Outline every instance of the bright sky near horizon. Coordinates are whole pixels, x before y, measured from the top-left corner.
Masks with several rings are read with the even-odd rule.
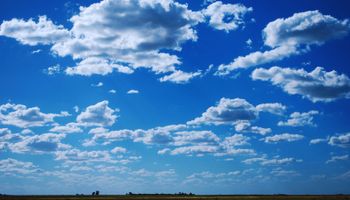
[[[350,45],[350,2],[346,0],[300,1],[266,1],[164,0],[104,0],[48,1],[2,0],[0,9],[0,193],[13,194],[64,194],[87,193],[98,190],[103,194],[192,192],[198,194],[267,194],[286,193],[291,194],[350,193],[350,77],[349,59]]]

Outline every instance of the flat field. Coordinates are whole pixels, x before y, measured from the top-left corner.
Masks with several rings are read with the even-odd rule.
[[[115,200],[285,200],[283,199],[292,200],[350,200],[350,195],[207,195],[185,196],[161,195],[134,195],[130,196],[120,195],[109,195],[91,196],[87,195],[83,196],[71,196],[67,195],[59,196],[51,195],[53,196],[0,196],[0,200],[62,200]]]

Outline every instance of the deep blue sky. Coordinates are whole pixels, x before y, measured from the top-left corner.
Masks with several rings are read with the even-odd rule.
[[[0,14],[0,193],[15,194],[62,194],[89,193],[97,189],[104,193],[142,192],[146,193],[161,192],[170,193],[182,191],[204,194],[259,193],[265,194],[282,193],[298,194],[311,193],[350,193],[349,127],[350,97],[349,60],[350,44],[349,1],[314,1],[296,2],[276,1],[204,2],[168,1],[130,0],[123,2],[118,0],[102,1],[42,1],[6,0],[1,2]],[[278,57],[263,55],[258,59],[246,57],[247,66],[242,62],[231,63],[236,59],[258,51],[268,53],[283,47],[295,49],[291,52],[282,51]],[[176,56],[180,63],[165,64],[170,61],[158,55]],[[129,73],[117,72],[120,66],[129,69]],[[215,21],[221,15],[229,15],[222,21]],[[98,60],[90,65],[83,64],[91,60]],[[70,74],[69,70],[83,70]],[[268,43],[268,39],[274,39],[274,43]],[[222,75],[222,66],[227,72]],[[79,6],[87,7],[79,11]]]

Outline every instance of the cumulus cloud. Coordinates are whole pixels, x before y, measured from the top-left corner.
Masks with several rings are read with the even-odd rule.
[[[295,160],[295,159],[290,157],[288,158],[276,158],[268,159],[264,157],[258,157],[254,158],[250,158],[243,161],[242,162],[246,164],[248,164],[259,163],[259,164],[264,166],[267,165],[280,165],[289,164],[293,162],[297,162],[300,160]]]
[[[12,152],[19,153],[24,153],[28,152],[35,153],[43,153],[54,152],[60,149],[65,149],[70,148],[70,146],[65,144],[61,143],[61,140],[67,135],[63,134],[45,133],[45,134],[29,136],[21,136],[19,141],[13,142],[15,143],[10,143],[8,144],[9,148]]]
[[[272,47],[288,45],[292,45],[294,46],[304,44],[308,45],[315,44],[320,45],[328,40],[343,37],[348,34],[350,25],[348,19],[343,20],[339,20],[329,15],[324,15],[317,10],[313,11],[309,11],[297,13],[290,17],[285,19],[280,18],[270,23],[264,28],[263,33],[264,41],[265,45]]]
[[[286,108],[281,104],[277,103],[273,103],[261,104],[256,107],[254,106],[244,99],[238,98],[233,99],[225,98],[221,98],[217,105],[209,107],[201,116],[187,122],[188,125],[212,124],[217,125],[227,124],[232,125],[237,125],[237,130],[244,129],[239,127],[239,126],[250,121],[257,119],[259,115],[259,112],[269,112],[275,114],[279,114]],[[259,127],[255,127],[256,131],[258,131]]]
[[[279,134],[271,136],[266,137],[262,139],[265,143],[275,143],[284,141],[291,142],[300,140],[304,138],[304,136],[299,134],[294,134],[286,133],[282,133],[284,134]]]
[[[44,73],[48,75],[53,75],[57,74],[61,72],[61,66],[58,64],[51,66],[46,69],[43,70]]]
[[[2,174],[16,175],[20,174],[25,175],[32,174],[38,172],[40,172],[40,169],[31,162],[23,162],[15,159],[9,158],[1,160],[0,161],[0,172],[4,173]]]
[[[169,153],[172,155],[185,154],[189,155],[196,154],[213,153],[217,152],[218,151],[218,147],[217,146],[203,145],[194,145],[192,146],[188,146],[178,147],[174,149]]]
[[[235,99],[221,98],[217,105],[209,107],[202,115],[201,117],[198,117],[191,121],[186,123],[190,125],[209,124],[219,125],[224,124],[233,124],[238,121],[243,120],[248,120],[248,121],[256,119],[258,117],[258,113],[255,107],[244,99],[236,98]]]
[[[41,112],[39,107],[35,107],[27,108],[27,106],[20,104],[12,104],[8,103],[6,104],[0,105],[0,123],[4,124],[5,125],[11,125],[23,128],[41,126],[54,122],[54,118],[57,117],[64,117],[69,116],[69,113],[65,112],[61,112],[60,114],[46,113]]]
[[[207,17],[209,18],[209,25],[214,28],[218,30],[223,30],[227,32],[237,29],[239,26],[244,25],[244,21],[243,19],[246,14],[253,11],[253,8],[250,7],[248,8],[241,4],[224,4],[220,1],[216,1],[208,6],[206,9],[202,10],[203,14]]]
[[[146,68],[157,74],[162,74],[160,81],[167,81],[175,83],[187,83],[191,79],[200,75],[200,72],[184,72],[178,68],[182,61],[173,51],[181,51],[183,44],[190,41],[198,41],[196,26],[200,23],[205,23],[209,18],[209,25],[217,29],[228,32],[236,29],[244,24],[244,17],[246,13],[251,12],[253,8],[248,8],[241,4],[224,4],[220,2],[214,2],[205,9],[197,11],[190,10],[186,4],[182,4],[173,0],[127,0],[123,1],[111,0],[103,0],[85,7],[80,7],[79,11],[68,20],[73,24],[71,28],[67,29],[60,25],[56,25],[44,16],[40,16],[38,21],[17,19],[2,22],[0,29],[0,35],[13,38],[26,45],[38,45],[42,44],[51,45],[51,51],[60,57],[71,56],[77,63],[64,69],[67,75],[81,75],[85,76],[98,75],[106,75],[115,71],[127,74],[133,73],[137,68]]]
[[[144,130],[140,129],[132,130],[126,129],[110,131],[107,129],[100,127],[93,129],[88,133],[94,135],[90,140],[86,140],[84,144],[86,146],[92,146],[101,143],[106,145],[115,142],[129,140],[143,143],[147,145],[151,145],[162,146],[163,148],[157,152],[160,154],[165,154],[176,155],[180,154],[191,155],[214,154],[216,156],[234,155],[243,154],[251,154],[255,151],[251,149],[241,149],[236,147],[250,144],[247,142],[249,138],[240,134],[236,134],[222,139],[211,131],[203,130],[191,130],[186,125],[180,124],[178,125],[171,125]]]
[[[43,44],[47,45],[48,44],[53,44],[70,38],[70,32],[61,25],[56,25],[50,20],[45,16],[40,16],[37,22],[30,19],[26,21],[22,19],[17,19],[15,18],[9,21],[3,21],[0,27],[0,35],[16,39],[18,41],[23,44],[34,46],[34,45]]]
[[[57,125],[50,129],[49,131],[51,132],[64,133],[64,134],[71,133],[78,133],[82,132],[82,129],[80,128],[78,123],[76,123],[70,122],[72,123],[68,123],[64,125]]]
[[[105,100],[95,104],[96,105],[91,105],[86,108],[85,111],[81,112],[77,117],[77,121],[79,125],[86,126],[110,126],[114,124],[117,118],[116,112],[120,111],[117,109],[112,109],[108,106],[109,102]]]
[[[82,59],[84,60],[75,67],[70,67],[65,71],[69,74],[77,74],[86,75],[97,74],[104,75],[110,73],[115,69],[120,72],[127,73],[131,73],[136,69],[142,67],[148,68],[157,73],[172,73],[177,71],[176,65],[182,64],[176,55],[160,51],[166,49],[181,51],[182,44],[188,41],[196,41],[198,37],[194,28],[199,23],[204,21],[202,13],[189,10],[186,5],[171,1],[122,1],[105,0],[86,7],[82,7],[79,13],[69,20],[74,24],[70,32],[76,37],[54,44],[52,50],[61,56],[69,55],[76,59]],[[91,58],[93,61],[91,65]]]
[[[350,147],[350,133],[346,133],[344,134],[337,135],[335,136],[331,136],[329,139],[328,144],[333,146],[337,146],[345,148]]]
[[[256,126],[252,126],[250,122],[242,120],[243,121],[240,121],[236,122],[234,127],[236,132],[243,132],[254,133],[262,135],[264,135],[271,132],[272,131],[271,128],[265,128]]]
[[[257,51],[244,56],[240,56],[234,59],[234,61],[229,64],[225,65],[224,64],[219,66],[217,74],[220,75],[224,75],[228,74],[232,71],[241,68],[247,68],[272,62],[281,60],[291,56],[306,52],[309,50],[311,45],[321,45],[331,39],[335,39],[343,37],[348,34],[350,27],[349,19],[341,20],[337,19],[329,15],[325,15],[316,10],[317,11],[308,11],[297,13],[290,17],[277,19],[269,23],[263,30],[263,39],[265,45],[272,48],[271,50],[267,50],[263,52]]]
[[[112,149],[111,152],[111,153],[115,154],[122,153],[126,153],[127,151],[128,150],[122,147],[116,147]]]
[[[314,102],[328,102],[333,101],[340,98],[350,98],[350,81],[349,77],[344,74],[338,74],[335,70],[327,72],[322,67],[316,67],[312,72],[308,72],[303,69],[282,68],[276,66],[269,69],[257,68],[252,73],[252,79],[255,80],[270,81],[272,84],[282,88],[286,92],[293,95],[297,94]]]
[[[206,145],[215,144],[219,143],[220,139],[217,135],[210,131],[178,131],[180,132],[175,132],[175,136],[173,138],[173,143],[175,146],[179,146],[191,144],[199,144]]]
[[[283,115],[284,111],[285,113],[286,107],[287,106],[285,106],[280,103],[262,103],[264,104],[260,104],[256,106],[256,109],[260,112],[267,112],[278,115]]]
[[[282,121],[278,122],[278,126],[291,126],[295,127],[302,126],[315,126],[317,125],[313,123],[314,116],[319,114],[319,112],[315,110],[310,110],[312,111],[302,113],[298,112],[293,112],[290,116],[290,118],[286,121]]]
[[[123,157],[120,159],[116,159],[114,155],[113,157],[109,151],[102,150],[90,151],[82,151],[78,149],[67,149],[69,150],[57,151],[55,152],[56,160],[65,162],[65,163],[69,164],[90,163],[117,163],[126,164],[141,159],[141,157],[139,156],[130,156],[125,158]]]
[[[179,84],[183,84],[187,83],[192,79],[196,77],[201,75],[201,72],[194,72],[192,73],[184,72],[180,70],[176,70],[170,74],[160,78],[160,82],[167,82],[167,81]]]
[[[115,70],[121,73],[130,74],[134,72],[134,70],[128,67],[109,61],[106,59],[95,57],[87,57],[89,58],[85,58],[79,62],[76,66],[72,67],[67,67],[65,71],[66,74],[71,75],[80,75],[84,76],[99,75],[106,75],[111,73]]]

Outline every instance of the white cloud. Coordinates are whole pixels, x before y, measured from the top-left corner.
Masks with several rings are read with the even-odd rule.
[[[253,44],[253,42],[251,38],[248,38],[245,43],[246,43],[247,47],[247,48],[251,49]]]
[[[167,82],[167,81],[179,84],[183,84],[187,83],[192,79],[196,77],[201,75],[201,72],[191,72],[191,73],[180,71],[182,70],[176,70],[170,74],[160,78],[160,82]]]
[[[290,17],[285,19],[281,18],[274,20],[276,21],[271,22],[264,28],[263,33],[264,41],[265,45],[272,47],[288,45],[292,45],[294,46],[304,44],[308,45],[315,44],[320,45],[328,40],[342,37],[348,34],[350,26],[348,19],[344,20],[339,20],[329,15],[324,15],[317,10],[313,11],[309,11],[297,13]]]
[[[265,64],[276,61],[282,60],[282,59],[290,57],[291,55],[295,55],[301,53],[293,46],[282,46],[271,50],[269,50],[262,52],[260,51],[254,52],[245,56],[240,56],[234,59],[234,61],[228,64],[223,64],[219,65],[218,70],[215,75],[227,75],[232,71],[239,69],[243,69],[259,65]]]
[[[243,124],[243,123],[248,123],[258,118],[260,112],[269,112],[273,114],[280,114],[286,108],[281,104],[277,103],[273,103],[261,104],[256,107],[254,106],[244,99],[238,98],[233,99],[225,98],[221,98],[217,105],[209,107],[201,116],[196,118],[193,120],[187,122],[188,125],[212,124],[217,125],[227,124],[230,125],[237,125],[237,130],[243,130],[243,126],[242,128],[238,127]],[[249,131],[254,131],[259,133],[260,131],[264,132],[269,130],[264,130],[260,127],[254,127]],[[248,127],[247,125],[249,124],[245,124],[246,128],[250,127],[250,123]]]
[[[69,75],[81,75],[85,76],[98,75],[106,75],[115,71],[122,73],[130,74],[139,68],[146,68],[157,74],[163,74],[159,81],[170,81],[174,83],[187,83],[190,79],[199,76],[199,72],[185,72],[179,69],[181,60],[174,51],[181,51],[183,44],[190,41],[197,41],[198,37],[196,29],[197,24],[207,22],[206,18],[209,18],[209,25],[220,30],[230,31],[244,25],[243,19],[245,14],[253,10],[240,4],[224,4],[220,2],[216,2],[210,5],[205,9],[197,11],[190,10],[187,4],[182,4],[173,0],[127,0],[123,1],[111,0],[103,0],[85,7],[81,6],[78,12],[70,18],[71,28],[67,29],[60,25],[56,25],[44,16],[40,16],[38,22],[31,20],[13,19],[9,21],[5,21],[1,24],[0,35],[14,38],[23,44],[30,45],[51,44],[51,51],[58,56],[71,56],[77,64],[65,68],[65,73]]]
[[[322,67],[316,67],[312,72],[308,72],[303,69],[282,68],[276,66],[269,69],[258,68],[254,70],[252,74],[252,79],[255,80],[270,81],[272,84],[280,87],[286,92],[293,95],[297,94],[302,96],[314,102],[322,101],[323,102],[328,102],[333,101],[340,98],[350,98],[350,81],[349,77],[344,74],[338,74],[335,70],[327,72]]]
[[[244,25],[244,21],[243,19],[246,14],[253,11],[254,10],[250,7],[248,8],[241,4],[224,4],[220,1],[216,1],[208,6],[206,9],[202,10],[203,14],[207,17],[209,17],[209,25],[214,28],[218,30],[223,30],[227,32],[237,29],[240,26]]]
[[[38,50],[34,50],[33,49],[32,54],[37,54],[41,52],[43,50],[40,49],[36,49]]]
[[[345,148],[350,147],[350,133],[346,133],[344,134],[333,136],[332,135],[329,139],[328,144],[333,146],[337,146]]]
[[[52,75],[57,74],[61,72],[61,68],[59,64],[56,64],[56,65],[48,67],[48,68],[43,70],[44,73],[48,75]]]
[[[79,112],[79,107],[77,105],[73,107],[73,108],[76,113]]]
[[[92,163],[117,163],[126,164],[141,159],[141,157],[137,156],[130,156],[125,158],[123,157],[119,159],[118,160],[116,156],[112,156],[109,151],[102,150],[90,151],[82,151],[78,149],[70,149],[68,150],[60,151],[56,151],[55,154],[56,158],[55,159],[59,161],[62,161],[68,164]]]
[[[319,112],[315,110],[310,110],[312,111],[302,113],[298,112],[293,112],[290,116],[290,118],[286,121],[282,121],[278,122],[278,126],[291,126],[295,127],[302,126],[315,126],[317,125],[313,123],[314,116],[319,114]]]
[[[321,138],[317,138],[315,139],[311,139],[309,143],[312,144],[317,144],[325,142],[328,142],[328,139]]]
[[[77,66],[71,67],[67,67],[65,71],[67,75],[81,75],[85,76],[98,75],[106,75],[111,73],[115,70],[116,70],[121,73],[130,74],[134,72],[134,70],[128,67],[122,66],[124,65],[117,64],[102,58],[92,57],[87,57],[89,58],[85,58],[76,65]]]
[[[92,87],[102,87],[104,85],[103,82],[99,82],[95,84],[91,84]]]
[[[210,131],[178,131],[180,132],[175,132],[175,136],[173,138],[173,145],[177,146],[181,146],[191,144],[200,144],[204,145],[217,144],[219,143],[220,139],[217,135]]]
[[[127,90],[127,94],[138,94],[139,92],[139,90],[132,89],[128,91]]]
[[[332,156],[331,159],[326,161],[327,165],[329,163],[340,161],[344,161],[349,159],[349,155],[344,155],[340,156]]]
[[[250,122],[245,120],[240,121],[236,122],[234,127],[236,132],[243,132],[254,133],[262,135],[266,135],[266,134],[271,132],[272,131],[271,128],[265,128],[256,126],[252,126]]]
[[[301,175],[297,172],[293,170],[285,170],[278,168],[271,171],[271,173],[272,175],[280,177],[288,177],[295,176],[299,176]]]
[[[112,89],[108,91],[109,93],[114,94],[116,93],[116,90]]]
[[[243,120],[253,120],[258,117],[258,113],[255,107],[244,99],[236,98],[235,99],[221,98],[217,105],[210,107],[203,113],[201,117],[198,117],[191,121],[186,123],[190,125],[209,124],[219,125],[224,124],[233,124],[238,121]]]
[[[298,162],[298,160],[296,160],[293,158],[277,158],[269,159],[262,157],[259,157],[255,158],[250,158],[243,161],[243,163],[248,164],[252,164],[257,162],[261,165],[265,166],[266,165],[280,165],[289,164],[296,161]]]
[[[118,112],[118,110],[116,109],[112,109],[108,106],[109,102],[105,100],[95,104],[96,105],[91,105],[86,108],[85,111],[81,112],[77,117],[77,121],[79,125],[86,126],[110,126],[114,124],[117,118],[116,112]]]
[[[262,103],[264,104],[260,104],[256,106],[256,109],[260,112],[267,112],[278,115],[283,115],[284,111],[285,113],[286,107],[287,106],[285,106],[280,103]]]
[[[26,175],[36,173],[40,171],[40,169],[31,162],[23,162],[15,159],[9,158],[1,160],[0,161],[0,172],[4,174],[8,174],[15,175],[21,174]]]
[[[56,44],[51,49],[61,56],[69,55],[76,59],[84,59],[99,58],[101,63],[96,66],[92,65],[87,66],[82,62],[76,67],[67,68],[67,74],[79,74],[84,75],[99,74],[104,75],[112,72],[113,68],[116,66],[120,72],[128,73],[132,73],[134,69],[142,67],[148,68],[157,73],[176,72],[176,65],[181,64],[179,59],[176,55],[160,52],[164,49],[181,50],[181,45],[188,41],[197,41],[197,35],[193,27],[204,20],[201,12],[194,12],[188,9],[186,5],[171,1],[132,1],[128,0],[122,2],[109,0],[105,0],[98,3],[93,4],[87,7],[81,8],[79,13],[69,20],[74,24],[70,32],[76,37]],[[123,66],[118,64],[123,62]]]
[[[64,125],[57,125],[50,129],[49,131],[51,132],[64,133],[64,134],[71,133],[78,133],[82,132],[82,130],[79,126],[79,124],[71,122],[72,123],[68,123]]]
[[[284,141],[291,142],[300,140],[304,138],[304,136],[299,134],[294,134],[286,133],[282,133],[284,134],[279,134],[271,136],[266,137],[262,139],[265,143],[275,143]]]
[[[9,148],[12,152],[19,153],[28,153],[26,152],[35,153],[43,153],[54,152],[60,149],[65,149],[70,148],[70,146],[65,144],[61,143],[61,140],[67,135],[63,134],[45,133],[45,134],[29,136],[24,136],[20,137],[20,140],[16,142],[8,144]]]
[[[227,65],[220,65],[216,74],[221,75],[227,75],[232,71],[241,68],[247,68],[272,62],[277,61],[308,51],[310,45],[321,45],[331,39],[340,38],[348,34],[350,27],[348,20],[339,20],[329,15],[324,15],[318,11],[306,11],[304,12],[296,13],[292,16],[285,19],[281,18],[271,22],[263,29],[263,36],[264,44],[273,49],[264,51],[265,52],[257,51],[244,56],[240,56],[234,59],[234,61]]]
[[[56,25],[50,20],[45,16],[39,16],[38,22],[33,21],[33,18],[26,21],[22,19],[17,19],[15,18],[9,21],[4,21],[0,26],[0,35],[5,36],[16,39],[18,41],[23,44],[34,46],[40,44],[53,44],[70,38],[70,32],[61,25]]]
[[[116,147],[112,149],[111,152],[111,153],[115,154],[122,153],[126,153],[127,151],[128,150],[122,147]]]
[[[12,104],[8,103],[6,104],[0,105],[0,122],[5,125],[11,125],[23,128],[41,126],[54,122],[54,118],[57,117],[65,117],[70,115],[66,112],[62,112],[59,114],[47,113],[43,113],[41,112],[39,107],[34,107],[28,108],[24,105],[20,104]]]
[[[178,147],[174,149],[170,152],[171,155],[186,154],[186,155],[199,154],[210,153],[214,153],[218,151],[218,147],[217,146],[203,145],[192,145],[194,146],[190,146]]]

